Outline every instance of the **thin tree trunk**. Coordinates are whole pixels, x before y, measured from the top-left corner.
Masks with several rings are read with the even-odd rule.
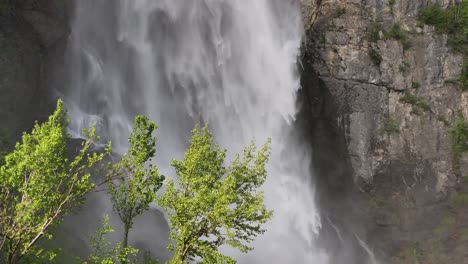
[[[128,236],[130,228],[130,224],[129,226],[126,222],[124,225],[124,236],[122,246],[122,250],[125,250],[128,246]],[[121,261],[122,264],[127,264],[127,255],[126,258]]]

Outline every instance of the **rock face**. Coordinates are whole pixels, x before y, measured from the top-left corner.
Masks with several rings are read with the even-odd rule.
[[[18,135],[23,131],[31,127],[35,119],[42,118],[47,115],[44,111],[46,99],[50,92],[46,90],[50,83],[49,73],[60,49],[60,40],[66,37],[67,30],[66,1],[34,0],[23,0],[18,2],[14,10],[0,10],[0,118],[1,122],[0,129],[7,129],[14,134]]]
[[[468,117],[468,94],[450,81],[460,77],[464,58],[449,47],[447,35],[436,33],[433,27],[418,24],[417,20],[422,8],[435,3],[445,7],[461,1],[441,0],[437,1],[417,0],[304,0],[304,12],[308,28],[302,63],[304,68],[302,85],[308,99],[309,118],[317,120],[310,122],[321,125],[312,129],[316,135],[318,129],[329,129],[318,138],[311,141],[321,141],[327,137],[341,143],[341,152],[331,157],[341,157],[338,167],[351,168],[351,173],[323,173],[341,180],[323,180],[330,188],[330,182],[352,182],[351,193],[364,201],[355,207],[362,212],[368,240],[385,263],[468,263],[468,255],[465,250],[468,244],[468,229],[462,227],[468,216],[463,207],[453,204],[466,187],[462,179],[468,172],[468,155],[454,155],[449,131],[459,111]],[[403,36],[393,37],[388,31],[402,31]]]

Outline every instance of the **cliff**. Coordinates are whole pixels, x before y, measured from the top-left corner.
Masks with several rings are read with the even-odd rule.
[[[46,107],[52,80],[50,75],[57,61],[63,54],[64,40],[67,36],[68,29],[67,22],[67,1],[33,0],[12,1],[11,4],[0,4],[0,116],[1,122],[0,127],[3,131],[7,130],[12,133],[18,135],[24,130],[31,127],[34,120],[44,118],[47,114]]]
[[[466,144],[466,120],[461,116],[468,117],[468,94],[463,84],[463,65],[465,61],[465,42],[458,51],[451,42],[459,32],[451,33],[423,23],[420,18],[423,11],[436,4],[445,10],[462,1],[392,0],[304,0],[305,23],[308,29],[302,59],[304,104],[302,119],[309,119],[312,144],[317,155],[315,159],[323,187],[333,191],[345,186],[358,202],[351,206],[364,226],[368,241],[386,263],[467,263],[468,230],[465,224],[468,217],[467,175],[468,171],[468,155],[461,145]],[[332,212],[337,218],[345,217],[335,208]],[[322,200],[335,199],[327,193]],[[326,162],[331,166],[320,166]],[[465,136],[457,140],[456,136]]]

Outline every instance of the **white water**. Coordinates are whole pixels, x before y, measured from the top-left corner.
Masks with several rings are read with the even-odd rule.
[[[268,231],[254,242],[255,251],[245,255],[229,250],[225,250],[243,263],[327,263],[329,258],[315,246],[315,237],[320,227],[320,220],[314,199],[314,189],[309,168],[311,159],[307,150],[292,138],[292,122],[296,112],[295,95],[299,85],[299,77],[296,73],[296,61],[300,45],[302,30],[298,1],[281,0],[78,0],[70,43],[68,61],[72,74],[65,96],[70,112],[72,131],[79,131],[93,121],[97,122],[101,133],[109,136],[116,150],[124,149],[134,114],[146,114],[158,123],[158,164],[165,175],[174,175],[168,164],[171,158],[180,158],[186,146],[191,129],[196,122],[208,122],[218,142],[232,153],[238,152],[254,138],[258,146],[271,136],[273,151],[268,167],[269,177],[264,187],[268,207],[274,210],[274,218],[267,226]]]

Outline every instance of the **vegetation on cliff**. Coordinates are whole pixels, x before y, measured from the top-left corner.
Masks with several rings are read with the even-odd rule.
[[[468,90],[468,0],[464,0],[460,3],[449,7],[445,9],[437,5],[433,5],[425,8],[421,12],[419,19],[420,22],[429,25],[433,25],[437,32],[447,34],[449,35],[448,44],[454,51],[463,54],[465,58],[465,62],[462,68],[462,73],[459,79],[457,80],[463,91]]]

